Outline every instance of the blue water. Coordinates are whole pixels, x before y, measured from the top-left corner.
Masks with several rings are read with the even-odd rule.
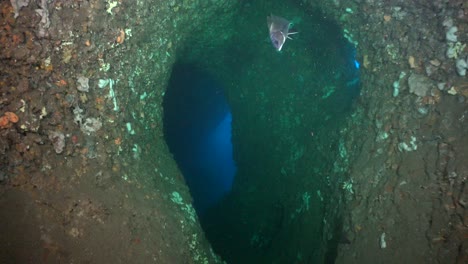
[[[216,204],[230,191],[235,174],[236,168],[233,158],[233,147],[231,141],[231,125],[232,117],[229,106],[223,92],[223,87],[209,74],[191,65],[177,65],[173,70],[172,76],[164,100],[164,107],[165,111],[164,122],[165,137],[171,151],[179,167],[183,174],[194,200],[194,206],[198,214],[202,215],[209,208]]]

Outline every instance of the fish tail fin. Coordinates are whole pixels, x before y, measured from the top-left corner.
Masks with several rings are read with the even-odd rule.
[[[289,32],[286,37],[287,37],[287,38],[292,40],[292,38],[288,35],[291,35],[299,33],[300,32]]]

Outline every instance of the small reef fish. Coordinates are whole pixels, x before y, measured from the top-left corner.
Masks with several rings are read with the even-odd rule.
[[[270,39],[273,45],[277,51],[281,51],[282,47],[287,39],[293,39],[288,36],[290,35],[298,33],[299,32],[289,32],[290,29],[292,25],[292,23],[284,18],[276,16],[275,17],[272,13],[270,16],[267,16],[267,23],[269,30]]]

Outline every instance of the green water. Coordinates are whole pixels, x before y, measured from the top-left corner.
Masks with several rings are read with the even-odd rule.
[[[182,63],[192,63],[218,77],[225,87],[232,114],[234,157],[238,170],[232,192],[224,200],[202,217],[202,225],[215,251],[229,263],[322,263],[334,259],[331,249],[335,247],[340,228],[339,212],[334,213],[335,217],[325,219],[326,210],[336,210],[341,195],[338,181],[334,177],[334,163],[339,155],[340,135],[345,119],[350,115],[353,101],[358,96],[358,72],[354,66],[353,46],[343,37],[343,31],[333,21],[327,20],[319,10],[309,10],[298,1],[244,1],[231,22],[212,23],[206,31],[195,32],[177,60]],[[281,52],[277,52],[269,41],[266,17],[272,13],[294,22],[294,31],[298,31],[293,40],[287,40]]]

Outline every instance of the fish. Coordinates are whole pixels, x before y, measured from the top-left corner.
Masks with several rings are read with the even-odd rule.
[[[289,35],[295,34],[299,32],[289,32],[290,28],[292,27],[292,23],[286,19],[272,14],[269,16],[267,16],[267,23],[269,30],[270,39],[273,45],[277,51],[281,51],[282,48],[287,38],[288,39],[292,39]]]

